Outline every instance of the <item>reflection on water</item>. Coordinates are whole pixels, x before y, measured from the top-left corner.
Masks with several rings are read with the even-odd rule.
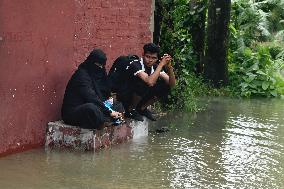
[[[150,188],[284,188],[284,101],[278,100],[268,100],[262,99],[250,100],[213,99],[208,102],[207,110],[196,114],[182,113],[172,113],[162,120],[160,120],[151,126],[153,131],[157,128],[163,126],[171,127],[171,132],[159,134],[151,132],[149,137],[143,138],[96,153],[87,153],[64,151],[53,151],[35,150],[6,157],[0,159],[0,189],[27,188],[37,188],[67,188],[141,188],[145,189]]]

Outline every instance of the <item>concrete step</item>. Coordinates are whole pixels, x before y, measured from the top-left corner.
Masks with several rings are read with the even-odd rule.
[[[143,122],[126,120],[126,122],[118,126],[105,127],[103,130],[97,130],[83,129],[78,127],[65,124],[63,121],[59,121],[49,122],[47,127],[46,140],[45,144],[46,148],[65,148],[78,150],[89,151],[96,151],[103,148],[107,148],[114,145],[125,142],[129,141],[131,139],[136,139],[140,137],[148,136],[148,121],[145,117]]]

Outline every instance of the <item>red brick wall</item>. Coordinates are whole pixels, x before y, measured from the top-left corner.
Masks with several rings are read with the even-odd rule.
[[[76,63],[79,64],[94,46],[102,48],[107,53],[109,61],[108,62],[108,68],[113,60],[119,55],[122,54],[135,53],[140,54],[144,43],[151,41],[150,20],[152,0],[88,0],[84,1],[76,1],[75,30],[74,40],[75,56]]]
[[[80,64],[94,47],[102,48],[108,54],[108,68],[117,56],[121,54],[136,53],[140,55],[144,43],[151,41],[150,21],[152,0],[59,0],[31,0],[27,1],[11,0],[0,0],[0,120],[0,156],[40,146],[44,144],[45,129],[48,121],[60,119],[60,109],[65,87],[68,80],[78,64]]]

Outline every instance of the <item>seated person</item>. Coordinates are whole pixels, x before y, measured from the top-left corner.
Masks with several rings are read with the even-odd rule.
[[[104,123],[112,121],[114,119],[121,117],[121,113],[111,110],[105,106],[104,101],[107,100],[110,95],[110,90],[109,85],[107,80],[107,76],[105,68],[106,61],[107,59],[105,54],[102,50],[98,49],[94,49],[87,58],[78,68],[72,76],[68,83],[65,91],[63,103],[61,111],[63,121],[68,124],[78,126],[82,128],[91,129],[101,129],[104,127]]]
[[[124,88],[127,88],[127,90],[117,90],[117,94],[118,98],[124,104],[126,112],[124,116],[131,118],[141,121],[143,121],[142,115],[153,121],[157,120],[153,116],[151,112],[147,108],[148,106],[153,104],[157,100],[162,98],[166,98],[169,93],[170,88],[174,86],[176,81],[174,73],[173,68],[170,63],[172,59],[170,55],[166,54],[162,57],[162,60],[158,63],[159,47],[153,43],[149,43],[144,46],[144,50],[143,55],[141,59],[135,59],[129,63],[125,70],[126,78]],[[167,73],[161,70],[164,68],[167,70]]]

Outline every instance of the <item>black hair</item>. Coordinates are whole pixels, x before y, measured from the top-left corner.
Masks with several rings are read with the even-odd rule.
[[[153,43],[149,43],[145,44],[143,48],[144,52],[144,54],[149,53],[154,54],[152,53],[157,53],[159,56],[160,51],[160,47],[157,45]]]

